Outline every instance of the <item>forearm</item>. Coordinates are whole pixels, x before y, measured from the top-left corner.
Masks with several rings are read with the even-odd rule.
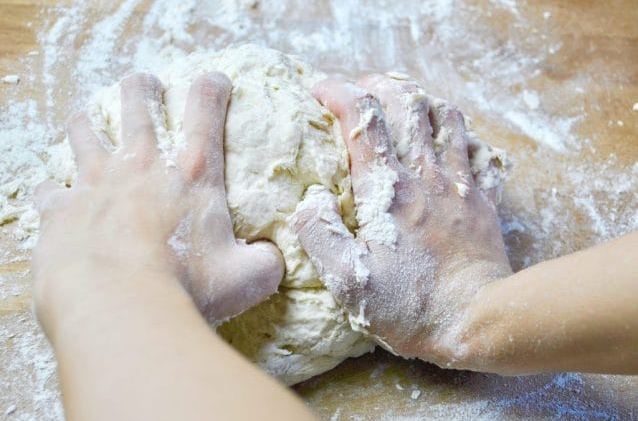
[[[460,322],[455,353],[458,360],[455,365],[461,368],[505,374],[521,374],[551,371],[572,371],[638,374],[638,282],[635,271],[635,259],[638,254],[638,231],[622,238],[594,248],[533,266],[511,276],[486,285],[472,300]]]
[[[82,307],[96,309],[85,313],[87,317],[70,317],[57,332],[53,341],[59,363],[61,386],[68,420],[187,419],[312,419],[308,410],[288,391],[240,356],[212,332],[176,280],[138,279],[124,291],[104,291],[93,299],[87,299]]]
[[[120,88],[121,129],[115,152],[106,147],[87,112],[74,113],[67,125],[68,138],[78,165],[78,178],[70,189],[43,182],[36,191],[35,200],[41,218],[39,241],[33,252],[34,304],[40,323],[56,351],[67,419],[76,420],[310,419],[309,413],[293,395],[231,349],[213,333],[177,280],[181,280],[206,315],[219,320],[242,312],[275,292],[284,271],[280,253],[273,245],[262,242],[247,244],[236,240],[225,197],[223,138],[227,106],[233,83],[222,73],[210,72],[195,79],[186,98],[183,129],[184,147],[176,150],[170,167],[158,145],[158,125],[154,116],[162,114],[162,83],[152,75],[137,73],[122,80]]]

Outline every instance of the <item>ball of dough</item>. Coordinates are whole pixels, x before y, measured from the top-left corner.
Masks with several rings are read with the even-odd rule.
[[[163,97],[165,129],[157,128],[159,147],[170,157],[171,148],[184,141],[182,131],[184,106],[190,85],[198,77],[210,71],[222,71],[232,80],[233,86],[225,128],[225,166],[227,197],[236,236],[248,240],[267,239],[279,246],[285,260],[286,272],[277,294],[219,327],[218,333],[248,358],[285,383],[293,384],[328,370],[344,360],[373,350],[374,342],[351,328],[347,313],[324,287],[315,269],[299,244],[287,221],[310,185],[323,185],[337,196],[346,224],[353,230],[355,225],[347,151],[335,117],[312,97],[310,88],[325,76],[295,58],[273,50],[250,45],[224,49],[219,53],[194,54],[168,68],[160,77],[164,87]],[[103,131],[117,144],[120,136],[120,111],[119,84],[96,93],[89,111],[96,128]]]

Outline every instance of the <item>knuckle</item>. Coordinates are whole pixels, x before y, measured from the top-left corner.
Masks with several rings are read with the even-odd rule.
[[[310,209],[306,209],[294,213],[290,219],[290,223],[293,230],[299,237],[299,239],[303,244],[306,233],[311,231],[313,224],[310,222],[313,220],[314,214]]]
[[[423,203],[416,203],[410,206],[405,206],[398,212],[401,216],[400,220],[404,228],[411,230],[421,227],[428,218],[428,213]]]
[[[359,118],[359,114],[371,108],[380,107],[378,99],[371,93],[360,87],[350,83],[341,83],[342,95],[338,96],[338,100],[342,106],[343,111],[353,117]]]
[[[376,96],[371,93],[367,92],[359,92],[353,96],[352,101],[357,108],[359,112],[367,110],[373,108],[380,108],[380,103]]]
[[[407,81],[402,81],[391,79],[400,86],[400,92],[404,94],[408,94],[423,93],[423,88],[416,82],[411,80]],[[423,100],[427,101],[427,97],[423,94]]]
[[[366,88],[371,89],[376,87],[385,82],[388,78],[387,76],[376,73],[371,74],[367,75],[362,78],[358,81],[358,85],[362,86]]]
[[[207,166],[207,162],[204,154],[200,151],[190,151],[183,155],[181,165],[186,178],[189,181],[194,181],[199,179],[206,174]]]

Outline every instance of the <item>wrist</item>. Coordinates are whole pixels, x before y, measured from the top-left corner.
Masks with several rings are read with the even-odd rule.
[[[440,317],[447,322],[439,324],[439,328],[432,337],[432,354],[431,361],[442,367],[483,371],[491,364],[486,360],[489,356],[484,351],[490,348],[483,345],[490,342],[488,337],[491,324],[494,320],[482,313],[486,302],[490,301],[490,285],[497,280],[506,278],[512,274],[509,264],[505,264],[488,261],[481,261],[468,265],[457,265],[455,270],[448,270],[448,277],[445,281],[447,287],[444,293],[446,297],[438,302],[445,303],[454,300],[453,307],[446,306],[445,317]]]
[[[43,329],[51,341],[55,345],[59,332],[77,328],[84,323],[92,323],[100,319],[107,319],[117,313],[122,313],[142,302],[149,296],[149,292],[165,289],[180,288],[175,272],[171,265],[159,260],[144,263],[131,261],[127,259],[110,259],[83,257],[64,265],[58,264],[49,267],[39,264],[34,269],[34,308],[38,319]]]

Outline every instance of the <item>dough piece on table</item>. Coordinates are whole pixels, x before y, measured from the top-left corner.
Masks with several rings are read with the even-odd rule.
[[[354,231],[356,227],[347,152],[336,118],[312,97],[310,88],[325,76],[297,59],[274,50],[252,45],[244,45],[213,53],[195,54],[175,63],[159,76],[164,86],[164,115],[155,117],[166,122],[167,130],[158,130],[160,146],[170,166],[176,149],[184,142],[182,131],[184,106],[189,87],[197,77],[214,70],[226,73],[233,83],[225,130],[225,153],[227,197],[236,236],[249,242],[259,239],[269,239],[281,249],[286,265],[285,276],[276,295],[219,327],[218,333],[251,360],[285,383],[294,384],[331,369],[348,357],[355,357],[374,349],[374,342],[350,326],[348,315],[325,288],[312,264],[298,242],[287,221],[310,185],[323,185],[336,195],[348,228]],[[97,92],[89,109],[96,128],[106,133],[116,146],[120,138],[120,109],[119,84]],[[487,156],[489,161],[494,156],[491,150]]]

